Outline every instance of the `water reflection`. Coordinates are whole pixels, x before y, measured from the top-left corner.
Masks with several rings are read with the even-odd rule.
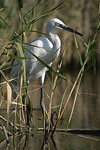
[[[94,150],[94,149],[99,150],[100,148],[100,141],[99,137],[86,137],[74,135],[63,133],[55,133],[53,138],[46,136],[48,135],[44,132],[34,132],[29,134],[23,133],[19,133],[15,136],[11,137],[9,146],[4,143],[3,145],[0,144],[0,149],[5,150],[3,149],[12,150],[20,150],[24,149],[26,150],[31,149],[29,150],[37,149],[35,150],[46,149],[59,150],[63,149],[72,150],[70,149],[78,150],[82,150],[86,149],[87,150],[89,149]],[[100,77],[100,72],[98,72],[96,76],[94,74],[90,72],[85,74],[82,80],[74,111],[71,122],[70,121],[69,128],[74,129],[84,128],[85,129],[89,128],[90,129],[100,128],[100,102],[99,98],[100,96],[99,92],[100,88],[100,80],[99,75]],[[43,128],[43,121],[42,114],[40,108],[40,101],[39,103],[40,97],[40,88],[38,82],[35,81],[30,84],[29,88],[29,92],[33,108],[32,115],[32,123],[35,129],[39,128]],[[66,77],[70,82],[66,83],[64,80],[60,81],[60,82],[54,92],[53,99],[52,108],[52,112],[56,112],[58,114],[59,110],[59,106],[61,102],[65,89],[67,86],[67,91],[64,98],[65,102],[67,98],[69,93],[72,86],[71,83],[73,84],[76,78],[78,73],[76,72],[77,73],[67,74]],[[58,127],[66,129],[71,110],[75,93],[73,93],[66,109]],[[51,90],[50,88],[50,84],[47,79],[44,86],[44,93],[45,101],[47,109],[48,109],[48,105],[50,101],[50,94]],[[0,134],[0,143],[4,141],[3,135]],[[54,117],[53,123],[55,123],[56,119],[56,114]],[[0,114],[2,114],[3,116],[4,112],[2,110]]]
[[[43,132],[39,133],[34,133],[34,135],[27,133],[29,134],[23,134],[17,135],[13,137],[11,137],[9,145],[3,144],[3,146],[0,145],[0,149],[5,150],[3,149],[10,150],[35,150],[33,149],[40,150],[59,150],[63,149],[70,150],[72,149],[77,150],[85,150],[83,149],[90,150],[95,150],[93,149],[99,150],[100,148],[100,139],[99,139],[95,137],[90,137],[74,135],[64,133],[55,133],[53,137],[48,137],[50,138],[45,139],[45,136]]]
[[[69,127],[72,128],[100,128],[100,120],[99,113],[100,115],[100,110],[99,105],[100,107],[100,102],[99,98],[100,96],[99,91],[100,87],[99,82],[100,84],[99,72],[98,75],[93,74],[89,73],[85,74],[82,80],[77,99],[74,111],[71,122]],[[68,74],[67,73],[66,78],[71,82],[67,83],[63,80],[62,80],[55,90],[54,93],[52,105],[52,111],[54,111],[58,113],[59,109],[59,105],[61,104],[62,97],[64,93],[66,87],[68,87],[67,91],[64,98],[64,100],[65,102],[67,98],[71,88],[72,88],[72,85],[69,83],[72,83],[73,84],[76,78],[78,73],[74,73],[72,74]],[[39,97],[40,97],[39,93],[40,93],[38,84],[33,82],[30,86],[28,91],[32,91],[33,88],[33,92],[30,92],[30,95],[33,105],[34,108],[40,108],[39,101]],[[62,125],[59,127],[64,128],[67,126],[67,125],[73,103],[75,92],[74,92],[71,97],[65,112],[62,119],[64,118],[64,120],[63,124],[59,124]],[[44,87],[45,98],[45,102],[48,110],[48,105],[50,101],[50,86],[47,80]],[[41,111],[34,111],[33,115],[33,119],[35,124],[35,126],[43,127],[42,124],[37,121],[37,118],[40,118],[41,114]]]
[[[43,140],[43,144],[42,145],[41,150],[50,150],[51,149],[50,146],[49,140],[48,131],[45,131]],[[57,148],[55,140],[53,135],[50,137],[53,145],[55,149],[56,150],[57,150]]]
[[[11,137],[10,138],[10,143],[8,144],[7,145],[5,141],[2,145],[2,147],[0,143],[0,148],[8,150],[22,150],[35,149],[48,150],[46,149],[50,150],[53,145],[53,148],[56,150],[57,150],[56,143],[53,137],[53,136],[48,138],[47,132],[43,133],[36,133],[35,137],[31,132],[31,134],[27,133],[23,133],[25,134],[21,133],[19,135],[19,133]],[[39,135],[41,138],[41,140],[39,140]],[[51,139],[52,144],[48,142],[50,142],[50,141]]]

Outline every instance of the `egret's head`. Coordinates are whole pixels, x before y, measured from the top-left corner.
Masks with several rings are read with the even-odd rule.
[[[56,18],[49,20],[47,24],[46,31],[47,35],[48,33],[52,33],[56,30],[65,30],[71,32],[72,32],[81,36],[84,36],[82,34],[71,28],[67,26],[60,20]]]

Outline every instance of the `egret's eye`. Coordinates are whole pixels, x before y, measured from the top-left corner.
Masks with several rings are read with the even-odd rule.
[[[56,26],[59,27],[60,27],[60,24],[59,23],[55,23]]]

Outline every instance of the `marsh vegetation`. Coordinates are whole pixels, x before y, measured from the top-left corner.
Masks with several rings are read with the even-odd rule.
[[[18,148],[21,149],[26,147],[26,150],[30,144],[32,149],[32,140],[36,141],[34,148],[36,146],[40,148],[40,142],[42,137],[44,142],[41,142],[42,148],[43,150],[47,145],[50,149],[50,145],[54,145],[56,150],[59,145],[60,134],[65,133],[70,129],[97,129],[99,135],[100,123],[100,118],[99,116],[100,112],[99,108],[100,104],[99,96],[100,98],[99,89],[100,91],[99,82],[100,68],[99,70],[100,58],[99,60],[100,51],[100,5],[98,0],[92,1],[94,0],[83,0],[79,2],[75,1],[75,2],[69,0],[62,2],[59,0],[55,0],[53,4],[50,0],[46,1],[36,0],[25,1],[19,0],[14,1],[8,0],[2,1],[0,3],[0,134],[2,135],[0,138],[0,147],[4,148],[17,149],[17,143],[19,143]],[[63,32],[59,32],[57,33],[62,41],[62,48],[61,53],[59,57],[54,63],[52,67],[50,67],[39,59],[40,62],[50,70],[46,75],[46,79],[45,84],[43,87],[45,105],[48,115],[48,130],[45,130],[45,125],[40,108],[39,103],[40,97],[39,90],[41,88],[37,80],[28,85],[28,88],[26,83],[25,60],[30,58],[24,57],[24,49],[27,44],[33,40],[40,36],[45,36],[45,27],[48,20],[55,17],[60,19],[64,21],[67,25],[79,30],[85,36],[79,37],[74,34]],[[20,90],[14,96],[11,87],[11,81],[16,79],[12,77],[11,79],[9,76],[13,63],[14,59],[21,60],[22,64],[23,71],[21,76],[20,85]],[[91,138],[94,142],[92,149],[96,146],[95,141],[99,141],[99,138]],[[53,144],[49,145],[49,139],[51,135]],[[75,141],[75,137],[69,135],[74,143]],[[17,56],[17,53],[20,53],[21,58]],[[24,102],[22,101],[24,96]],[[89,140],[89,146],[91,143]],[[13,141],[13,147],[11,144]],[[79,141],[82,143],[82,140]],[[5,143],[7,144],[5,147]],[[100,145],[98,144],[98,148]],[[67,138],[68,140],[68,133]]]

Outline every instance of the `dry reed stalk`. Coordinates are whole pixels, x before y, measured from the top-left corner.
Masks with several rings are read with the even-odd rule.
[[[2,116],[0,114],[0,119],[7,124],[7,120]],[[12,122],[8,122],[9,125],[14,128],[14,124]],[[18,128],[17,126],[19,125],[15,126],[16,131]]]
[[[19,97],[19,102],[21,105],[19,107],[19,118],[20,122],[19,123],[21,128],[21,125],[22,119],[23,121],[25,125],[25,120],[24,111],[23,107],[24,109],[25,105],[24,106],[22,100],[23,90],[22,92],[23,84],[23,76],[21,75],[20,85],[20,89],[19,94],[20,92]],[[23,117],[24,118],[22,118],[22,117]]]
[[[48,125],[49,123],[48,131],[49,133],[51,121],[51,115],[52,103],[53,99],[54,91],[56,87],[58,76],[55,76],[55,78],[53,84],[52,90],[50,98],[49,108],[48,115]],[[63,60],[62,62],[62,59],[58,65],[57,73],[58,71],[58,74],[61,68]],[[63,54],[63,58],[64,57],[66,50],[64,50]]]
[[[2,126],[5,136],[7,145],[9,142],[9,137],[6,129],[4,125]]]
[[[74,110],[77,98],[79,92],[79,88],[81,83],[82,75],[83,77],[84,68],[85,67],[83,67],[81,75],[80,75],[78,84],[76,86],[75,93],[76,91],[75,96],[72,107],[71,111],[68,122],[67,127],[67,129],[71,121]],[[82,56],[81,58],[80,50],[79,46],[77,42],[76,36],[74,33],[74,39],[77,52],[77,53],[79,57],[81,67],[84,66],[83,63]],[[88,53],[87,52],[87,54],[88,54]]]
[[[28,117],[27,112],[27,94],[26,90],[27,92],[26,87],[26,69],[25,60],[22,60],[23,74],[21,76],[21,81],[20,94],[21,96],[22,94],[22,88],[24,84],[24,96],[23,94],[24,98],[24,106],[25,104],[24,109],[24,115],[23,115],[26,126],[27,126],[27,122],[28,120],[27,115]],[[26,31],[24,31],[21,36],[22,36],[22,41],[21,45],[17,43],[17,46],[19,50],[19,52],[22,58],[23,56],[24,58],[24,49],[23,51],[24,47],[23,45],[24,41],[24,36],[26,39],[25,35],[26,37],[25,32]],[[23,30],[23,12],[22,11],[23,5],[20,5],[20,3],[18,1],[19,5],[19,17],[21,24],[22,32]],[[20,95],[20,102],[22,103],[22,98]],[[20,121],[21,119],[21,111],[20,113]],[[23,106],[22,108],[22,113],[23,111]]]
[[[7,84],[7,129],[8,129],[9,115],[10,108],[12,96],[12,92],[11,87],[9,83],[9,81],[5,75],[3,71],[0,70],[0,71],[4,78]]]
[[[10,86],[8,82],[7,83],[7,117],[8,119],[6,120],[9,120],[9,114],[11,103],[12,95],[12,91]]]
[[[67,85],[66,88],[62,97],[62,98],[59,110],[58,115],[59,116],[62,109],[63,108],[64,100],[68,87]]]
[[[54,134],[55,130],[56,129],[61,118],[67,106],[71,96],[76,87],[79,80],[84,70],[84,68],[89,58],[87,57],[89,56],[87,56],[84,62],[82,68],[81,66],[80,72],[79,72],[77,77],[70,92],[65,104],[63,108],[59,114],[58,118],[54,127],[52,134]],[[76,93],[76,95],[77,95],[77,94]]]
[[[74,110],[77,98],[79,92],[80,82],[81,84],[81,80],[83,73],[80,78],[80,80],[77,86],[76,91],[75,97],[73,103],[70,115],[67,126],[67,130],[71,121]]]
[[[17,116],[16,118],[16,110],[17,112],[16,107],[14,111],[13,123],[14,127],[13,125],[13,132],[14,134],[16,130],[15,126],[16,127],[17,118],[16,120]]]

